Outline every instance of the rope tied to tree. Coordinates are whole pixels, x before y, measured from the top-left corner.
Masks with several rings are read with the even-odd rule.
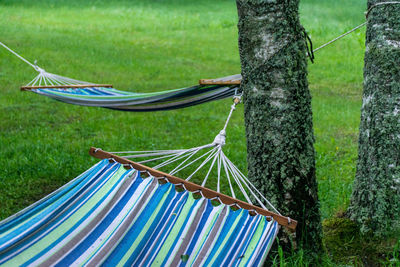
[[[368,19],[368,17],[371,11],[376,7],[380,6],[391,5],[400,4],[400,1],[387,1],[389,2],[385,2],[377,3],[373,5],[369,8],[365,14],[366,19]]]
[[[312,52],[316,53],[315,52],[327,46],[344,37],[355,31],[364,26],[368,23],[366,22],[365,22],[361,24],[348,31],[341,35],[324,44],[317,48],[312,51]],[[365,14],[366,18],[367,19],[370,13],[375,7],[380,6],[389,5],[400,4],[400,1],[390,1],[388,2],[384,2],[375,4],[370,7]]]
[[[307,55],[310,59],[311,63],[314,63],[314,58],[315,58],[313,49],[313,45],[312,41],[304,27],[302,27],[303,36],[304,38],[306,47]]]

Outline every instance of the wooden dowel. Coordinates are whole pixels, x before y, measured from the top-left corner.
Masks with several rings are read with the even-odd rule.
[[[21,87],[21,91],[26,91],[34,89],[51,89],[51,88],[55,89],[74,88],[79,88],[96,87],[100,87],[111,88],[114,86],[110,84],[88,84],[86,85],[51,85],[33,86],[23,86]]]
[[[118,162],[122,164],[129,164],[135,169],[139,171],[148,171],[152,176],[157,177],[164,177],[168,178],[169,182],[176,184],[184,184],[187,190],[193,192],[200,190],[205,198],[211,199],[217,197],[221,200],[221,202],[227,205],[238,204],[242,208],[248,210],[255,210],[260,214],[266,216],[270,216],[281,225],[291,230],[295,230],[297,225],[297,221],[261,208],[259,207],[234,198],[217,192],[213,190],[206,188],[185,180],[171,175],[158,170],[153,169],[144,165],[137,163],[127,159],[102,150],[97,148],[92,147],[89,151],[89,154],[94,157],[101,159],[113,159]]]
[[[212,79],[200,79],[199,82],[200,85],[239,85],[241,84],[241,80],[228,80],[224,81]]]

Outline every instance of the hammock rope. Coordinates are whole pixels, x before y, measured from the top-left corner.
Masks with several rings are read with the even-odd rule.
[[[167,171],[168,174],[173,175],[180,173],[197,163],[194,170],[185,178],[188,182],[197,173],[208,164],[208,169],[202,181],[201,186],[205,187],[212,170],[216,167],[217,179],[217,192],[220,192],[223,177],[229,186],[231,197],[236,198],[235,191],[233,187],[233,181],[237,185],[240,191],[248,203],[253,204],[252,197],[263,209],[267,209],[266,205],[277,214],[281,214],[272,204],[232,162],[223,152],[223,148],[226,143],[226,130],[231,119],[234,111],[241,100],[242,94],[236,94],[233,98],[233,102],[223,127],[221,131],[217,134],[212,143],[207,144],[193,148],[185,149],[142,151],[118,151],[110,152],[111,154],[120,155],[125,158],[130,159],[140,159],[139,163],[153,164],[152,168],[157,170],[161,169],[165,169],[178,162],[178,165],[173,167],[171,171]],[[160,160],[165,160],[158,164]],[[205,151],[203,154],[199,151]]]

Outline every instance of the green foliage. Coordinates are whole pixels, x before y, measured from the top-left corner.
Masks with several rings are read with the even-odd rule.
[[[329,258],[327,254],[320,254],[318,258],[310,257],[307,252],[301,249],[294,252],[288,253],[284,253],[282,248],[278,243],[278,246],[277,251],[271,251],[269,255],[269,261],[266,265],[277,267],[297,267],[320,266],[337,266],[337,263],[333,262],[331,258]]]

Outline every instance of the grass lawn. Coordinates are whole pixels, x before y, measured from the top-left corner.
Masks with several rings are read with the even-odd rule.
[[[201,78],[212,78],[239,73],[240,67],[237,43],[237,17],[235,1],[213,0],[93,1],[64,0],[20,1],[2,0],[0,4],[0,40],[31,61],[38,60],[38,65],[51,72],[82,80],[113,84],[116,89],[144,92],[156,91],[193,85]],[[35,75],[34,70],[0,47],[0,167],[0,220],[5,218],[54,190],[85,170],[97,161],[86,153],[91,145],[108,150],[133,150],[170,149],[195,146],[211,142],[222,127],[231,103],[230,99],[174,111],[146,113],[132,113],[64,104],[35,94],[19,91],[19,86],[29,82]],[[315,64],[309,66],[309,81],[313,99],[313,106],[317,172],[323,220],[346,209],[349,202],[355,170],[362,87],[362,76],[365,29],[361,30],[316,53]],[[363,22],[366,0],[301,0],[301,21],[309,33],[316,47]],[[243,119],[243,107],[238,107],[230,124],[225,152],[243,171],[246,167],[246,150]]]

